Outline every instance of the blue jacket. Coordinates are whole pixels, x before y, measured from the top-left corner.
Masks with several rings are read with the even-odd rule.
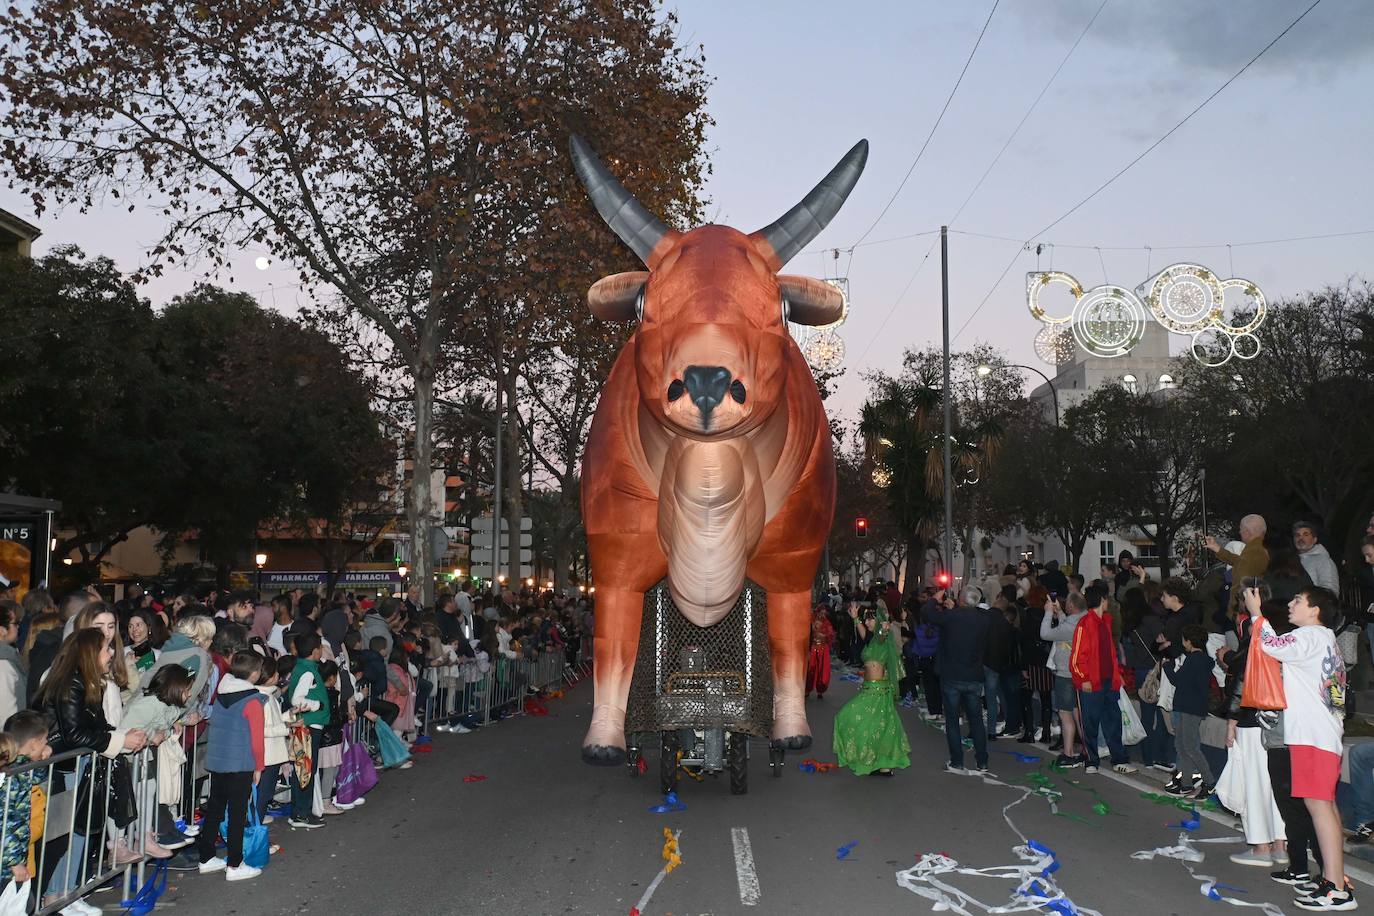
[[[1200,650],[1186,653],[1181,667],[1175,672],[1172,663],[1166,662],[1162,667],[1163,672],[1175,686],[1173,710],[1206,718],[1209,708],[1210,682],[1212,678],[1213,660]]]
[[[210,772],[252,772],[264,769],[264,706],[267,698],[248,682],[228,674],[221,680],[220,691],[213,704],[216,713],[209,720],[205,769]]]

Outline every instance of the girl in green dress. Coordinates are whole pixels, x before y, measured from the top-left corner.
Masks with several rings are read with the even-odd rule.
[[[834,720],[833,745],[839,764],[849,768],[857,775],[880,774],[892,777],[894,768],[904,768],[910,765],[908,739],[895,707],[897,685],[903,674],[900,652],[886,612],[880,601],[874,623],[855,621],[858,627],[871,626],[875,633],[862,652],[864,678],[859,693],[845,704]]]

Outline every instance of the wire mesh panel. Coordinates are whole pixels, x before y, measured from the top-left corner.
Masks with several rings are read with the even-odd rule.
[[[627,707],[626,728],[629,733],[653,732],[682,728],[721,728],[767,738],[773,721],[773,687],[767,623],[766,592],[749,580],[733,608],[721,621],[709,627],[697,627],[677,610],[665,580],[646,593],[636,663]]]

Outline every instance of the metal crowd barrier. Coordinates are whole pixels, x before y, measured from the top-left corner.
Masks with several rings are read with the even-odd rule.
[[[590,655],[569,662],[565,648],[546,648],[531,657],[497,658],[484,674],[475,674],[475,661],[429,669],[424,676],[432,683],[432,690],[420,717],[419,732],[425,735],[436,726],[468,721],[486,725],[496,718],[523,714],[525,697],[576,682],[590,670]]]
[[[0,774],[4,808],[0,813],[0,835],[7,835],[20,812],[13,809],[27,782],[31,802],[33,786],[43,789],[42,809],[30,812],[30,824],[42,823],[40,834],[31,835],[28,860],[33,862],[30,894],[38,887],[35,914],[51,914],[111,881],[118,880],[125,900],[143,883],[147,839],[157,837],[156,782],[151,765],[154,747],[111,760],[91,751],[64,752],[43,760],[7,767]],[[110,817],[111,787],[118,784],[132,809],[132,819],[120,829]],[[138,859],[117,863],[115,851],[121,841]],[[21,779],[20,794],[11,790],[13,781]]]

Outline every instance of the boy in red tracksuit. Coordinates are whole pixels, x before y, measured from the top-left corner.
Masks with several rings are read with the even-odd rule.
[[[1083,592],[1088,611],[1074,630],[1070,658],[1070,672],[1077,693],[1083,740],[1087,762],[1085,772],[1096,773],[1099,767],[1098,736],[1100,731],[1110,751],[1112,768],[1120,774],[1135,773],[1122,739],[1121,718],[1118,700],[1122,683],[1111,619],[1108,614],[1104,591],[1094,584]]]

